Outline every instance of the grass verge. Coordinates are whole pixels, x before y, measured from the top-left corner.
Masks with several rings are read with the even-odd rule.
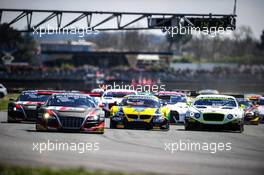
[[[9,94],[3,98],[0,99],[0,111],[7,111],[7,108],[9,101],[10,98],[14,99],[18,99],[16,98],[20,95],[18,94]]]
[[[17,166],[1,165],[0,163],[0,175],[144,175],[142,174],[132,174],[117,172],[99,171],[90,171],[83,169],[85,168],[66,169],[59,169],[41,168],[23,167]]]

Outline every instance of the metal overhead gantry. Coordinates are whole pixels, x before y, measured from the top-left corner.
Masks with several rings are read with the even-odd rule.
[[[163,29],[164,27],[177,26],[181,23],[181,26],[188,26],[201,28],[206,27],[217,27],[215,28],[223,27],[225,30],[228,26],[230,30],[234,30],[236,26],[236,17],[235,10],[233,14],[193,14],[171,13],[153,13],[113,12],[91,11],[77,11],[55,10],[43,10],[21,9],[0,9],[0,24],[6,23],[10,26],[14,25],[19,22],[23,21],[25,24],[23,29],[18,29],[18,31],[23,32],[30,32],[44,30],[48,30],[45,28],[51,20],[55,21],[55,26],[57,31],[68,30],[72,30],[71,29],[75,23],[85,20],[85,27],[94,30],[102,31],[115,30],[134,30],[157,29]],[[110,25],[112,27],[104,27],[103,25],[111,20],[115,20],[115,22],[111,22]],[[2,19],[9,14],[17,15],[15,17]],[[68,15],[72,15],[73,19],[69,20]],[[141,21],[142,27],[136,24]],[[105,18],[99,20],[97,19],[100,16]],[[42,15],[46,15],[44,19]]]

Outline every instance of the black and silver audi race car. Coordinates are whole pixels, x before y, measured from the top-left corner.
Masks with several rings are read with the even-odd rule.
[[[105,120],[104,113],[101,108],[97,107],[97,105],[93,102],[89,96],[84,94],[70,93],[62,93],[60,94],[53,94],[44,105],[41,106],[38,111],[38,116],[36,126],[36,131],[73,131],[97,133],[103,134],[104,130]]]
[[[54,92],[55,91],[41,90],[29,90],[27,91],[22,91],[22,92],[18,98],[19,99],[13,100],[15,99],[10,99],[10,101],[8,105],[8,117],[7,121],[10,122],[32,121],[36,121],[37,115],[37,105],[40,104],[44,104],[47,100]]]

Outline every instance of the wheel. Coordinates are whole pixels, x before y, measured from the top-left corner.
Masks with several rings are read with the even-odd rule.
[[[105,118],[109,118],[110,116],[110,112],[109,111],[105,111]]]
[[[160,128],[164,131],[168,131],[170,128],[170,126],[168,122],[166,125],[167,126]]]
[[[185,122],[185,130],[189,131],[192,130],[192,124],[191,124],[187,122]]]
[[[9,117],[8,116],[7,123],[21,123],[21,121],[17,121]]]
[[[111,120],[110,121],[110,128],[112,129],[116,129],[116,123]]]
[[[35,127],[36,131],[39,132],[40,130],[38,124],[36,124]]]
[[[238,133],[242,133],[244,130],[244,124],[240,124],[236,127],[239,129],[236,129],[240,132]]]
[[[0,98],[3,98],[5,96],[4,93],[0,93]]]

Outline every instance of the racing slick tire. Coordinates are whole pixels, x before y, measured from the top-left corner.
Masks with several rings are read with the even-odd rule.
[[[187,122],[186,121],[184,127],[185,125],[185,130],[188,131],[194,130],[193,129],[193,125],[191,123]]]
[[[233,131],[237,131],[239,133],[243,133],[244,129],[244,124],[242,123],[235,125],[233,129]]]
[[[237,127],[237,129],[239,133],[243,133],[244,129],[244,124],[239,124]]]
[[[110,120],[110,128],[112,129],[116,129],[116,123],[114,121]]]
[[[5,96],[4,93],[0,92],[0,99],[4,97]]]
[[[166,126],[161,128],[162,131],[169,131],[170,127],[170,124],[168,123],[167,122]]]
[[[9,117],[7,119],[7,123],[21,123],[21,121],[16,120],[12,119]]]

